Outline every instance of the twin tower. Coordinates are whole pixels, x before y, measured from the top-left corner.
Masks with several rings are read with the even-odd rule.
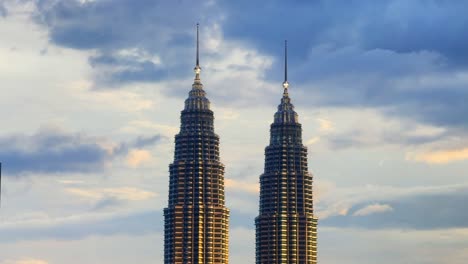
[[[225,205],[224,178],[224,165],[220,162],[219,151],[219,137],[214,131],[214,115],[200,79],[198,24],[195,74],[194,82],[181,114],[180,132],[175,136],[175,153],[174,160],[169,167],[170,174],[168,207],[164,209],[164,264],[228,264],[229,220],[229,210]],[[317,264],[317,220],[313,213],[312,175],[308,172],[307,149],[302,142],[302,129],[288,93],[287,68],[287,49],[285,45],[285,67],[282,98],[270,129],[270,143],[265,150],[265,163],[264,172],[260,177],[260,201],[259,216],[255,218],[256,234],[256,264]]]

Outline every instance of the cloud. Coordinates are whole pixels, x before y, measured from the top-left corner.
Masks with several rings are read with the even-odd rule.
[[[227,189],[256,194],[258,194],[260,189],[259,190],[259,185],[258,183],[254,183],[242,182],[234,179],[226,178],[225,181],[225,186]]]
[[[126,150],[127,153],[125,162],[126,161],[127,165],[134,168],[139,166],[144,163],[146,163],[152,159],[152,156],[150,151],[141,148],[152,146],[156,144],[160,143],[163,138],[161,135],[157,134],[153,136],[143,137],[145,136],[140,136],[136,139],[128,144],[122,144],[121,148]]]
[[[178,45],[192,39],[186,35],[188,31],[184,24],[193,24],[190,14],[203,12],[215,7],[207,1],[202,1],[195,3],[188,1],[183,1],[178,4],[145,0],[136,3],[129,0],[105,1],[78,1],[74,0],[65,2],[45,0],[37,3],[37,19],[49,28],[52,41],[70,47],[82,49],[104,48],[116,50],[139,44],[146,48],[150,48],[148,43],[153,42],[156,49],[166,42]],[[175,30],[167,30],[172,26]],[[147,42],[140,41],[147,38]]]
[[[77,172],[90,173],[103,170],[108,167],[115,158],[129,153],[130,165],[137,165],[147,159],[149,152],[142,150],[128,150],[136,146],[142,147],[152,145],[158,142],[162,138],[158,135],[147,137],[139,137],[131,143],[116,143],[104,137],[94,137],[81,133],[71,133],[55,127],[44,127],[39,129],[36,133],[29,135],[18,134],[0,137],[0,159],[3,163],[5,171],[9,174],[15,175],[31,173],[44,173]]]
[[[453,229],[423,230],[402,230],[397,228],[393,229],[379,230],[371,230],[359,228],[345,228],[327,227],[321,226],[319,221],[319,239],[320,243],[319,260],[323,263],[339,264],[340,263],[384,264],[401,263],[424,264],[462,264],[466,262],[467,234],[467,228]],[[341,252],[336,255],[335,252]]]
[[[252,229],[252,225],[247,228],[243,227],[235,227],[230,230],[230,245],[232,245],[229,253],[230,257],[230,261],[233,263],[249,263],[253,260],[251,256],[255,256],[255,249],[252,245],[254,243],[246,243],[246,241],[255,241],[255,230]]]
[[[252,7],[246,0],[234,3],[228,2],[221,2],[222,9],[227,11],[225,25],[227,34],[231,37],[237,37],[249,40],[271,52],[275,42],[285,38],[297,44],[296,51],[292,54],[293,61],[303,59],[312,46],[324,43],[332,43],[339,48],[351,44],[359,45],[368,50],[381,49],[404,53],[423,51],[436,51],[448,57],[455,57],[454,53],[463,55],[459,60],[466,60],[466,52],[462,51],[462,45],[468,43],[468,37],[456,38],[463,33],[463,26],[468,20],[461,11],[467,8],[468,4],[462,1],[440,3],[423,1],[413,1],[409,2],[396,0],[380,2],[370,1],[362,1],[358,3],[311,1],[296,2],[292,4],[279,1],[268,1],[268,7],[261,18],[255,15],[258,10]],[[270,19],[273,17],[280,17],[283,19]],[[248,24],[250,30],[244,30]]]
[[[368,184],[363,186],[341,187],[337,186],[334,182],[325,180],[318,179],[314,184],[314,191],[315,211],[321,220],[338,215],[348,215],[348,211],[352,213],[369,205],[380,204],[386,204],[392,206],[392,203],[385,201],[393,201],[410,197],[417,197],[427,195],[432,195],[455,194],[468,187],[462,184],[458,185],[426,186],[402,187],[383,185],[374,185]]]
[[[306,1],[290,4],[279,1],[270,1],[261,19],[256,14],[257,10],[249,5],[247,1],[224,2],[220,4],[226,12],[226,18],[223,22],[223,31],[227,39],[241,39],[274,58],[272,67],[265,72],[265,79],[280,81],[282,62],[281,39],[288,38],[290,47],[289,57],[291,62],[289,78],[299,103],[307,106],[370,107],[378,109],[389,116],[396,116],[400,118],[410,118],[427,124],[468,129],[468,124],[465,117],[468,113],[468,108],[462,99],[467,97],[467,81],[468,52],[462,48],[468,44],[468,38],[462,31],[468,19],[459,12],[468,6],[463,2],[453,2],[439,3],[420,1],[409,2],[394,0],[382,2],[363,1],[357,4],[316,1]],[[272,17],[283,17],[276,21]]]
[[[141,211],[138,212],[100,213],[90,213],[54,218],[49,218],[37,220],[6,222],[0,223],[0,231],[2,235],[0,238],[0,243],[13,243],[18,241],[29,240],[60,239],[58,240],[76,240],[91,236],[100,235],[106,236],[119,234],[140,235],[161,231],[163,226],[162,211]]]
[[[306,141],[306,145],[312,145],[318,142],[319,140],[320,142],[320,137],[313,137]]]
[[[318,121],[319,125],[319,131],[324,133],[329,132],[334,130],[334,126],[333,122],[327,119],[321,118],[317,118],[316,120]]]
[[[464,213],[465,202],[468,198],[467,191],[467,186],[451,186],[432,188],[424,187],[400,189],[376,188],[380,190],[380,193],[374,191],[365,193],[359,198],[357,194],[349,195],[329,204],[327,207],[341,205],[345,205],[340,210],[346,209],[348,213],[342,214],[335,210],[334,214],[329,213],[323,218],[321,218],[321,224],[325,226],[342,227],[355,227],[369,229],[391,229],[395,228],[400,229],[425,230],[452,228],[468,228],[468,213]],[[323,198],[320,206],[323,210]],[[323,213],[319,211],[319,216]]]
[[[73,188],[67,188],[64,190],[68,193],[84,198],[94,200],[99,200],[113,198],[121,200],[137,201],[146,200],[153,197],[157,195],[156,193],[130,187],[122,187],[118,188],[97,188],[93,189]]]
[[[141,164],[149,161],[152,157],[151,158],[151,153],[148,151],[139,149],[135,149],[133,150],[132,150],[127,154],[126,161],[129,166],[133,167],[137,167],[141,165]]]
[[[69,84],[71,96],[80,99],[84,104],[93,106],[102,111],[102,107],[105,106],[111,105],[128,113],[148,110],[154,107],[154,100],[151,100],[143,95],[134,91],[130,91],[122,89],[118,90],[107,90],[102,87],[97,87],[93,81],[85,80],[81,80],[77,81],[74,81]],[[104,111],[108,111],[108,108],[104,107]]]
[[[365,1],[351,4],[318,1],[300,2],[292,4],[274,0],[268,1],[268,7],[261,18],[248,1],[225,2],[213,1],[201,1],[194,3],[189,1],[156,3],[148,0],[136,2],[128,0],[107,1],[60,1],[45,0],[36,2],[35,20],[46,29],[52,43],[70,48],[95,51],[88,60],[93,69],[94,88],[125,88],[128,82],[151,82],[173,87],[164,91],[167,95],[181,97],[186,94],[186,82],[189,78],[192,61],[179,58],[193,58],[194,36],[193,24],[197,21],[196,14],[216,14],[202,19],[202,48],[207,70],[215,85],[223,88],[212,91],[214,98],[227,104],[259,103],[259,96],[265,99],[261,103],[272,103],[271,83],[280,83],[282,64],[282,39],[290,39],[290,77],[298,103],[310,106],[367,107],[376,108],[389,116],[395,115],[401,118],[409,118],[428,124],[468,129],[465,117],[468,113],[468,107],[463,100],[466,96],[468,53],[464,48],[468,43],[464,33],[464,26],[468,20],[460,11],[468,7],[466,3],[460,2],[435,3],[422,1],[405,2],[397,0],[378,2]],[[411,12],[407,10],[424,10],[427,12]],[[284,17],[278,21],[274,17]]]
[[[229,178],[225,178],[226,206],[231,210],[230,217],[230,223],[231,227],[251,227],[254,218],[258,212],[259,191],[259,187],[258,183],[253,183],[245,181],[234,180]]]
[[[452,139],[462,137],[464,133],[457,130],[452,130],[446,127],[431,125],[421,124],[412,120],[398,118],[393,116],[390,117],[373,108],[341,109],[331,108],[327,114],[337,121],[334,124],[334,129],[321,136],[321,141],[327,144],[328,148],[335,150],[368,147],[378,148],[384,146],[396,146],[400,148],[417,149],[427,148],[434,144],[444,145],[449,144]]]
[[[85,182],[81,180],[59,180],[58,182],[63,184],[66,185],[77,185],[82,184]]]
[[[33,135],[18,135],[4,136],[0,138],[0,159],[3,162],[5,171],[12,174],[19,174],[33,172],[55,173],[60,172],[94,172],[104,169],[114,156],[114,148],[108,149],[106,143],[106,139],[88,136],[84,134],[76,133],[70,133],[54,128],[42,128]]]
[[[0,20],[2,16],[3,17],[6,17],[8,14],[8,9],[6,7],[4,3],[0,3]]]
[[[62,1],[44,0],[36,3],[37,10],[34,16],[36,21],[47,28],[52,42],[58,45],[84,50],[94,49],[97,53],[89,58],[90,63],[95,69],[95,80],[99,83],[106,83],[118,88],[122,83],[133,82],[152,82],[181,75],[181,71],[173,71],[177,68],[193,68],[189,61],[181,61],[179,57],[193,58],[194,26],[197,20],[193,18],[193,14],[209,13],[216,14],[217,7],[210,1],[201,1],[197,2],[185,1],[176,3],[168,2],[157,2],[146,0],[136,2],[128,0],[106,1]],[[202,25],[216,21],[218,16],[214,15],[201,20]]]
[[[128,125],[123,128],[122,129],[123,132],[130,133],[141,133],[141,131],[145,131],[156,132],[161,134],[165,136],[160,139],[168,138],[171,138],[177,133],[179,129],[177,126],[173,126],[162,124],[155,123],[149,120],[132,120]],[[137,141],[135,147],[138,147],[138,143]],[[151,142],[151,137],[150,140]]]
[[[9,260],[1,262],[0,263],[1,264],[46,264],[50,263],[46,261],[45,260],[29,258],[23,258],[21,259],[13,260]]]
[[[48,33],[52,44],[75,49],[96,51],[90,55],[89,62],[92,67],[93,88],[96,92],[108,88],[118,89],[127,88],[129,82],[141,84],[145,82],[158,83],[172,88],[160,90],[168,95],[179,97],[186,96],[188,83],[193,76],[191,70],[193,68],[195,36],[194,24],[200,18],[195,18],[192,14],[201,13],[217,14],[201,19],[201,45],[203,70],[210,73],[214,78],[206,84],[224,88],[211,90],[211,94],[214,98],[231,104],[242,102],[245,96],[253,101],[259,95],[264,95],[263,71],[271,65],[271,58],[242,43],[223,38],[222,23],[225,13],[220,11],[218,3],[210,0],[194,3],[189,1],[160,3],[146,0],[137,3],[127,0],[81,2],[77,0],[64,2],[47,0],[36,3],[35,19]],[[249,87],[249,91],[237,88],[241,86]],[[236,116],[227,114],[228,119]],[[256,83],[255,87],[250,85]]]
[[[393,211],[393,208],[390,206],[386,204],[372,204],[360,209],[353,213],[353,216],[364,216],[377,213],[383,213]]]
[[[223,120],[237,120],[239,117],[239,113],[237,110],[230,108],[225,108],[217,107],[217,108],[213,110],[216,112],[217,116],[218,119]]]
[[[419,153],[408,153],[406,157],[407,160],[412,161],[423,162],[431,164],[445,164],[457,161],[468,160],[468,148],[462,148],[464,149],[443,150],[435,151],[431,151]]]
[[[146,137],[140,136],[134,141],[133,146],[133,147],[138,148],[142,148],[144,147],[153,145],[157,143],[162,139],[161,135],[157,135]]]

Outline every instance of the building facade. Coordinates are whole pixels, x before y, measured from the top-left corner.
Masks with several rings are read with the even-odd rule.
[[[264,172],[260,177],[260,201],[259,216],[255,218],[256,232],[256,264],[317,264],[317,220],[313,211],[312,176],[308,170],[307,149],[302,142],[302,128],[288,92],[289,84],[287,80],[287,52],[285,48],[285,79],[283,83],[284,92],[270,128],[270,143],[265,150],[265,159]]]
[[[229,219],[229,210],[225,207],[224,194],[224,165],[220,162],[219,147],[219,137],[214,131],[214,115],[210,108],[210,103],[203,88],[200,78],[198,28],[197,24],[197,45],[195,73],[195,79],[181,115],[181,122],[180,131],[175,137],[175,151],[174,162],[170,164],[169,169],[170,174],[168,207],[164,209],[165,228],[164,243],[164,264],[178,263],[189,264],[221,264],[228,263]]]

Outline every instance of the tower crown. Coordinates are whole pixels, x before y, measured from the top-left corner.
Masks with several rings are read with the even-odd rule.
[[[203,85],[200,78],[201,69],[199,59],[199,25],[197,22],[196,37],[196,61],[194,69],[195,76],[194,81],[192,85],[192,89],[189,93],[189,97],[185,100],[185,110],[194,110],[198,109],[209,110],[210,108],[210,102],[206,97],[206,93],[203,89]]]
[[[280,105],[278,105],[278,110],[275,114],[275,119],[274,123],[298,123],[298,114],[294,111],[294,107],[292,103],[288,93],[289,83],[287,77],[287,50],[287,40],[285,40],[284,61],[284,80],[282,84],[284,89],[283,94]]]

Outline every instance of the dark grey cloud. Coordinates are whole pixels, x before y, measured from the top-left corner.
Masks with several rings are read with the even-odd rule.
[[[382,12],[375,14],[376,18],[372,23],[368,23],[362,27],[362,32],[373,33],[367,35],[363,40],[364,46],[371,49],[375,48],[386,49],[404,53],[408,52],[433,51],[440,53],[449,59],[450,63],[467,65],[468,61],[468,53],[466,46],[468,43],[468,37],[464,32],[468,23],[468,19],[464,14],[468,6],[467,1],[396,1],[390,2]],[[382,31],[385,27],[386,31]]]
[[[198,21],[208,26],[218,23],[221,27],[225,39],[239,41],[277,59],[264,78],[281,83],[283,40],[288,38],[289,44],[291,95],[297,99],[297,104],[312,107],[328,106],[347,107],[370,107],[378,109],[389,115],[408,118],[434,125],[468,129],[468,106],[464,103],[468,98],[467,81],[460,78],[460,74],[468,68],[468,36],[464,31],[468,23],[468,18],[463,12],[468,9],[468,1],[406,1],[398,0],[376,1],[292,1],[286,2],[277,0],[263,1],[261,8],[248,1],[154,1],[108,0],[87,2],[42,0],[35,2],[38,8],[34,18],[48,29],[51,42],[71,48],[97,51],[89,60],[94,69],[95,88],[118,88],[129,82],[152,82],[189,76],[194,50],[194,24]],[[257,103],[239,93],[219,98],[214,93],[217,103],[234,104]],[[164,91],[171,96],[186,97],[186,89],[171,88]],[[270,95],[264,103],[270,103],[275,95]],[[219,89],[235,90],[228,85]]]
[[[43,129],[32,135],[13,135],[0,138],[0,159],[7,174],[16,174],[32,172],[54,173],[59,172],[85,172],[98,171],[103,169],[104,165],[113,158],[111,153],[99,144],[99,139],[86,136],[82,134],[71,134],[52,129]]]
[[[137,148],[140,148],[150,146],[155,144],[159,142],[162,138],[162,136],[160,135],[153,135],[155,136],[143,137],[145,136],[140,136],[133,142],[133,146]]]
[[[161,141],[161,140],[166,138],[158,134],[157,135],[149,136],[138,136],[136,139],[125,142],[120,143],[118,147],[116,148],[115,153],[118,155],[124,154],[128,153],[129,150],[133,148],[146,148],[151,147],[155,145]]]
[[[104,218],[89,216],[64,218],[58,220],[53,224],[49,221],[42,223],[18,223],[14,226],[0,226],[0,231],[2,235],[0,238],[0,243],[11,243],[19,241],[30,240],[58,239],[61,240],[76,240],[95,235],[113,235],[117,234],[140,235],[162,231],[163,223],[162,211],[146,211],[141,212]]]
[[[6,17],[8,14],[8,10],[5,5],[4,3],[0,3],[0,17]]]
[[[140,1],[122,0],[87,1],[83,2],[75,0],[65,1],[41,0],[36,3],[37,9],[35,20],[48,28],[51,42],[60,45],[76,49],[95,50],[98,54],[90,58],[90,62],[96,69],[97,88],[107,86],[116,87],[120,84],[131,82],[152,82],[169,78],[176,78],[191,73],[189,71],[182,72],[176,69],[189,69],[193,67],[194,55],[194,27],[197,21],[206,24],[212,23],[216,16],[205,16],[201,14],[210,13],[215,14],[216,6],[208,1],[162,1],[144,0]],[[149,60],[145,55],[152,56],[157,55],[160,59],[159,63]],[[109,67],[113,67],[112,71],[102,71]],[[180,60],[184,57],[188,60]]]
[[[81,1],[74,0],[68,1],[41,0],[36,3],[38,10],[35,16],[36,20],[49,28],[51,40],[55,43],[65,46],[78,49],[117,49],[133,47],[141,47],[158,52],[162,45],[170,44],[176,46],[186,45],[193,40],[193,27],[197,20],[197,14],[201,14],[214,6],[209,4],[209,1],[199,1],[195,2],[186,0],[175,1],[171,2],[147,0],[137,1],[125,0]]]
[[[468,62],[468,54],[465,48],[468,44],[468,37],[464,32],[468,19],[464,14],[464,10],[468,9],[468,3],[464,1],[426,1],[422,0],[410,1],[393,0],[379,1],[366,0],[362,1],[292,1],[286,2],[278,0],[265,1],[260,10],[248,0],[239,1],[221,1],[220,5],[227,11],[227,16],[224,24],[227,35],[234,38],[242,38],[248,41],[256,43],[259,47],[273,54],[277,53],[276,43],[284,39],[289,39],[292,43],[296,43],[291,51],[293,61],[304,59],[311,48],[325,44],[330,44],[335,47],[359,46],[367,50],[383,49],[401,53],[427,51],[435,51],[455,61]]]
[[[468,227],[468,214],[466,211],[466,203],[468,196],[468,188],[460,188],[455,190],[442,192],[428,193],[412,195],[391,199],[367,202],[361,203],[354,206],[350,209],[347,215],[333,216],[320,221],[321,225],[325,226],[348,227],[356,227],[370,229],[385,229],[389,228],[406,229],[416,229],[420,230],[431,229],[460,228],[464,228]],[[364,215],[353,215],[361,209],[373,204],[388,205],[393,209],[383,212],[375,213]]]
[[[131,82],[155,82],[168,78],[168,71],[161,65],[157,64],[150,60],[146,59],[141,61],[134,57],[127,58],[114,54],[110,54],[102,55],[89,58],[91,66],[97,70],[93,76],[96,82],[95,89],[110,88],[118,88],[123,84]],[[102,84],[106,86],[99,86]]]
[[[307,105],[315,107],[325,105],[349,107],[372,107],[381,109],[385,113],[413,119],[430,124],[468,129],[468,122],[464,116],[468,115],[468,108],[464,102],[468,99],[468,81],[452,82],[458,78],[458,72],[466,70],[468,65],[468,35],[464,32],[468,22],[468,17],[463,14],[468,8],[468,1],[400,1],[396,0],[382,1],[296,1],[288,2],[272,0],[265,3],[260,12],[247,1],[221,1],[221,6],[228,13],[223,27],[227,38],[242,39],[255,45],[258,49],[279,58],[267,74],[267,78],[280,82],[282,66],[282,39],[289,39],[290,77],[292,90],[296,89],[298,104]],[[428,77],[435,77],[434,82],[428,81]]]
[[[123,205],[124,204],[123,201],[117,198],[112,197],[108,197],[106,198],[100,199],[93,207],[91,210],[92,211],[100,211],[105,209],[116,208]]]
[[[71,133],[49,128],[45,128],[32,135],[13,135],[0,137],[0,160],[7,175],[5,176],[32,173],[88,172],[94,172],[103,170],[107,163],[118,157],[127,153],[129,149],[136,147],[140,148],[156,144],[162,137],[158,135],[148,137],[139,137],[132,142],[126,143],[121,143],[116,147],[112,149],[106,148],[106,139],[95,137],[91,137],[84,134],[76,133]]]

